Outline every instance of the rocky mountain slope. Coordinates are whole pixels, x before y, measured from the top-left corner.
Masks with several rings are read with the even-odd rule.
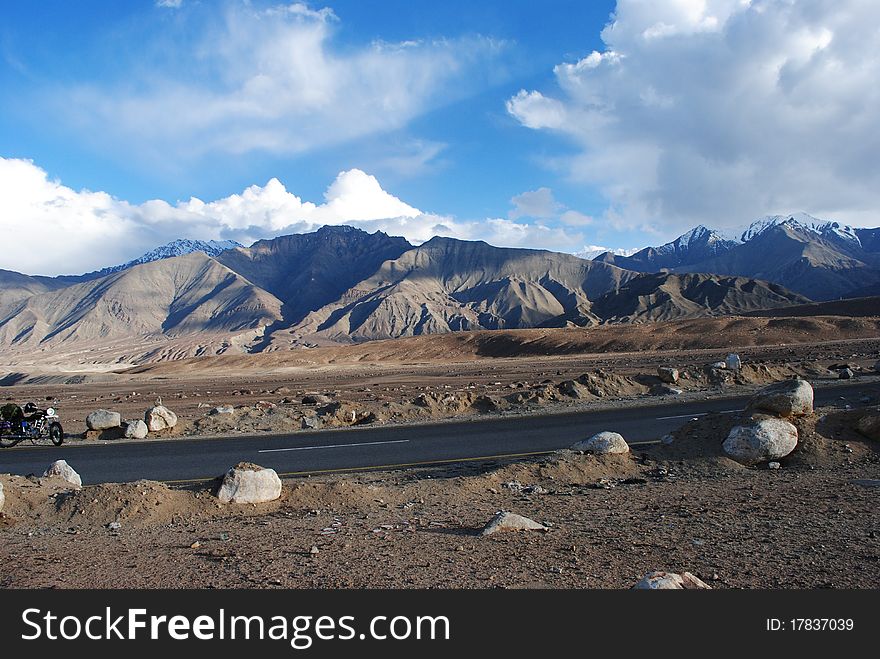
[[[827,300],[876,294],[880,289],[880,229],[861,229],[822,220],[801,213],[787,216],[770,216],[757,220],[745,228],[726,233],[700,226],[671,242],[657,248],[649,247],[629,257],[622,257],[607,253],[598,256],[595,260],[642,272],[670,271],[740,276],[770,281],[814,300]]]
[[[282,236],[271,240],[262,240],[247,248],[242,247],[224,252],[216,257],[218,261],[275,296],[284,303],[282,310],[285,321],[289,323],[299,322],[309,313],[335,301],[347,290],[376,272],[385,261],[396,259],[412,247],[403,237],[389,237],[384,232],[369,233],[348,226],[325,226],[313,233]]]
[[[203,333],[238,333],[258,329],[279,319],[281,303],[274,296],[249,282],[202,252],[194,253],[140,265],[91,281],[83,282],[54,291],[42,292],[23,300],[0,303],[0,345],[9,348],[44,348],[70,343],[87,345],[129,337],[163,335],[170,338]]]
[[[305,342],[328,340],[342,342],[469,330],[535,327],[549,319],[574,311],[589,319],[591,300],[617,288],[637,274],[604,264],[589,262],[570,255],[534,250],[496,248],[485,243],[436,237],[420,246],[408,251],[399,258],[385,263],[376,273],[352,287],[336,301],[308,315],[303,321],[277,337],[281,341]]]

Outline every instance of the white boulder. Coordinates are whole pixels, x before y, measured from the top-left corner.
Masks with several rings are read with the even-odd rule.
[[[745,465],[753,465],[766,461],[774,461],[784,457],[791,453],[797,445],[798,435],[796,427],[786,420],[774,418],[761,418],[747,424],[734,427],[723,442],[722,447],[727,455],[738,462]]]
[[[150,432],[156,432],[167,429],[173,428],[178,422],[178,418],[176,414],[167,408],[161,405],[156,405],[146,411],[144,420]]]
[[[624,438],[618,433],[607,431],[603,431],[585,440],[578,442],[571,447],[572,450],[588,452],[598,454],[621,454],[629,452],[629,447]]]
[[[250,463],[240,463],[226,472],[217,495],[220,501],[224,503],[261,503],[276,500],[281,496],[282,484],[275,470],[266,468]]]
[[[82,488],[82,481],[80,475],[64,460],[58,460],[48,467],[42,477],[60,477],[77,488]]]
[[[637,589],[711,589],[710,586],[689,572],[685,572],[681,575],[674,573],[659,571],[655,571],[649,573],[632,588]]]
[[[145,422],[139,419],[131,420],[126,422],[124,436],[130,439],[143,439],[147,437],[148,433],[148,428]]]
[[[741,359],[739,355],[735,353],[731,353],[727,355],[725,361],[725,365],[727,369],[734,371],[738,371],[742,368],[742,363]]]
[[[5,496],[3,486],[1,482],[0,485],[0,513],[2,513],[5,503]]]
[[[814,392],[811,385],[806,380],[794,379],[776,383],[760,390],[750,400],[747,408],[762,410],[781,417],[810,415],[813,411]]]
[[[487,536],[498,532],[519,531],[549,531],[548,527],[529,518],[513,513],[503,511],[496,514],[482,530],[480,536]]]
[[[209,415],[234,415],[235,411],[234,407],[230,405],[220,405],[210,410]]]
[[[122,421],[120,413],[101,409],[93,412],[88,415],[86,419],[87,429],[97,431],[118,428],[122,425]]]

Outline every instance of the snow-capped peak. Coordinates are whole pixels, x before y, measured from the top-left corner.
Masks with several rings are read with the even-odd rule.
[[[770,215],[759,218],[747,226],[729,230],[726,233],[728,238],[742,243],[749,241],[774,227],[784,225],[797,230],[806,231],[821,235],[833,234],[842,239],[859,243],[857,235],[852,227],[830,220],[824,220],[816,218],[806,213],[800,212],[786,215]]]
[[[231,240],[218,241],[212,240],[208,241],[184,239],[178,239],[154,249],[131,261],[124,264],[109,267],[81,276],[87,279],[93,279],[122,271],[134,266],[201,251],[208,255],[213,257],[226,250],[243,246],[239,243]]]
[[[585,245],[583,250],[573,255],[586,260],[592,260],[601,255],[609,252],[614,255],[619,256],[631,256],[643,248],[612,248],[595,245]]]
[[[243,246],[239,243],[231,240],[219,241],[212,240],[208,241],[184,239],[178,239],[156,248],[136,259],[125,264],[122,268],[126,268],[131,266],[202,251],[209,256],[215,256],[223,251]]]

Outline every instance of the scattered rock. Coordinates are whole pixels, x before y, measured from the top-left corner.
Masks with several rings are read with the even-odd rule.
[[[657,370],[658,376],[662,382],[669,384],[674,384],[678,382],[680,375],[678,369],[670,367],[660,366]]]
[[[725,361],[725,365],[728,370],[739,371],[742,367],[742,363],[741,359],[739,355],[735,353],[731,353],[727,355]]]
[[[778,462],[772,461],[774,462],[769,462],[768,467],[771,470],[778,470],[781,468],[781,464]]]
[[[498,532],[519,531],[528,530],[541,531],[545,532],[549,530],[546,526],[526,517],[513,513],[503,511],[496,514],[493,518],[483,529],[480,534],[482,536],[488,536]]]
[[[655,571],[649,573],[640,581],[634,587],[634,589],[711,589],[710,586],[689,572],[685,572],[681,575],[674,573],[659,571]]]
[[[177,423],[178,419],[176,414],[162,405],[156,405],[146,411],[144,420],[150,432],[156,432],[173,428]]]
[[[323,423],[319,417],[315,416],[304,416],[301,423],[303,429],[319,429],[322,427]]]
[[[82,487],[82,481],[80,475],[64,460],[58,460],[47,468],[43,475],[45,477],[59,477],[73,485],[78,489]]]
[[[656,396],[673,395],[681,395],[683,392],[683,390],[678,388],[672,387],[667,384],[658,384],[651,388],[651,394]]]
[[[135,420],[130,420],[125,422],[124,433],[125,438],[132,439],[145,439],[148,435],[148,428],[146,424],[143,420],[137,419]]]
[[[261,503],[276,500],[281,496],[282,485],[280,479],[275,471],[250,463],[240,463],[234,467],[229,469],[224,476],[223,480],[217,495],[219,500],[224,503]]]
[[[319,554],[320,552],[319,548],[316,546],[312,546],[310,550],[309,549],[309,554],[314,556],[315,555]]]
[[[722,370],[727,368],[727,365],[725,361],[719,361],[713,363],[709,365],[709,368],[712,369]]]
[[[222,405],[213,408],[207,413],[210,415],[231,415],[235,413],[234,407],[230,405]]]
[[[86,419],[86,424],[88,429],[98,431],[121,427],[122,421],[120,413],[102,409],[93,412],[88,415]]]
[[[607,431],[603,431],[585,440],[578,442],[571,447],[572,450],[583,451],[598,454],[620,454],[629,452],[629,447],[624,438],[618,433]]]
[[[302,404],[307,405],[328,405],[332,403],[333,399],[329,396],[321,394],[305,394],[302,399]]]
[[[661,444],[666,445],[671,445],[675,442],[675,437],[672,433],[668,433],[660,439]]]
[[[852,369],[848,368],[844,368],[838,372],[838,379],[852,379],[855,375]]]
[[[558,385],[560,393],[566,396],[577,399],[583,399],[589,397],[589,393],[588,389],[579,383],[573,380],[565,380]]]
[[[868,415],[861,418],[856,425],[858,432],[871,439],[880,441],[880,415]]]
[[[745,465],[754,465],[767,460],[774,460],[785,457],[796,448],[798,440],[797,428],[786,420],[774,418],[762,418],[745,425],[735,426],[724,441],[722,447],[727,455],[738,462]]]
[[[806,380],[795,379],[776,383],[760,390],[752,397],[748,404],[747,409],[757,409],[772,413],[780,417],[799,416],[807,415],[813,413],[813,388]]]

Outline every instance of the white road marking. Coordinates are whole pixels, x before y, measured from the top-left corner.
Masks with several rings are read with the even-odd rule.
[[[391,444],[407,443],[411,440],[406,439],[402,440],[381,441],[369,442],[312,446],[275,449],[259,450],[258,453],[283,452],[334,448],[360,446]]]
[[[688,414],[672,416],[661,417],[657,417],[656,420],[667,420],[683,418],[692,418],[704,416],[710,413],[702,413]],[[718,412],[720,414],[727,414],[740,412],[743,410],[727,410]]]

